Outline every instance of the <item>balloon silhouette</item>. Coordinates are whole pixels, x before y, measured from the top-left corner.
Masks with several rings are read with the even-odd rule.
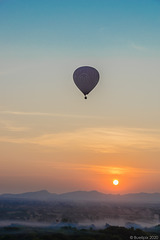
[[[73,74],[73,78],[76,85],[83,94],[84,94],[85,98],[86,100],[87,98],[87,96],[93,89],[97,84],[99,80],[99,73],[95,68],[88,66],[83,66],[76,69]]]

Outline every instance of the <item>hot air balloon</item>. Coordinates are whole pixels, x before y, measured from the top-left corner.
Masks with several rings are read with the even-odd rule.
[[[73,78],[76,85],[79,89],[84,95],[85,97],[83,98],[87,99],[87,96],[93,89],[97,84],[99,80],[99,73],[95,68],[88,66],[83,66],[76,69],[73,74]]]

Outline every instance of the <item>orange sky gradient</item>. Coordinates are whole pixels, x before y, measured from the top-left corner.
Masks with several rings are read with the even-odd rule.
[[[160,181],[159,176],[160,172],[159,168],[159,160],[160,154],[159,150],[160,142],[160,133],[152,129],[109,128],[90,128],[67,132],[45,134],[38,137],[24,137],[24,131],[23,127],[11,129],[11,126],[7,126],[5,131],[11,132],[13,136],[0,137],[1,149],[1,165],[0,184],[1,192],[12,192],[33,191],[42,189],[46,189],[52,192],[63,193],[61,192],[80,190],[96,190],[107,193],[114,193],[122,194],[130,192],[157,192]],[[113,179],[118,179],[120,183],[117,187],[113,185]]]

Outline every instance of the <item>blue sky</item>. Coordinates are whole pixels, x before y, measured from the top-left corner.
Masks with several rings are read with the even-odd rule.
[[[13,51],[16,55],[15,49],[20,55],[19,51],[27,54],[28,52],[32,55],[38,51],[43,55],[47,51],[54,53],[60,54],[64,51],[71,54],[76,54],[83,51],[83,54],[106,54],[113,55],[119,54],[123,55],[134,54],[136,47],[140,49],[149,49],[148,55],[152,54],[152,51],[159,54],[159,46],[160,34],[158,30],[160,21],[159,13],[160,7],[159,1],[153,1],[145,0],[135,1],[119,0],[107,1],[101,0],[100,2],[96,0],[78,1],[50,0],[42,1],[21,1],[15,0],[9,1],[1,1],[0,15],[1,27],[1,44],[3,51]]]
[[[160,97],[159,93],[160,85],[160,30],[160,1],[156,0],[67,0],[0,0],[0,7],[0,147],[1,151],[0,192],[10,191],[15,192],[35,190],[44,188],[51,191],[60,192],[75,190],[91,190],[95,189],[106,192],[114,192],[111,183],[111,179],[117,177],[123,183],[117,192],[160,191],[159,184],[160,166],[159,162],[160,152],[160,114],[159,107]],[[96,88],[89,94],[88,100],[84,101],[83,96],[74,84],[72,76],[76,68],[85,65],[94,66],[100,72],[100,81]]]

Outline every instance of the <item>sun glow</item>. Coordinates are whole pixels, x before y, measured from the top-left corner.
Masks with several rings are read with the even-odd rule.
[[[116,178],[114,181],[113,179],[113,184],[116,185],[120,184],[119,183],[119,182]]]

